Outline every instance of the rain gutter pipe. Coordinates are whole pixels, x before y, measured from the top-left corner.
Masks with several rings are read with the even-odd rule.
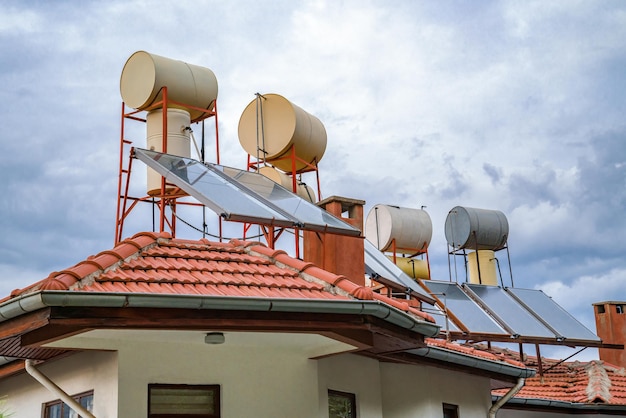
[[[35,368],[30,359],[25,359],[25,371],[56,396],[57,396],[66,404],[83,418],[97,418],[92,414],[73,398],[64,391],[36,368]]]
[[[594,404],[582,403],[576,403],[546,399],[532,398],[512,398],[508,403],[515,406],[520,409],[533,410],[528,407],[545,408],[553,408],[560,411],[573,410],[579,411],[576,413],[587,413],[588,415],[597,414],[603,412],[607,415],[615,415],[626,416],[626,405],[592,403]],[[492,401],[495,402],[499,399],[499,396],[492,396]]]
[[[462,366],[470,367],[494,373],[502,374],[520,379],[524,379],[536,375],[536,370],[507,364],[502,362],[479,358],[439,347],[422,347],[416,349],[408,350],[407,352],[417,356]]]
[[[400,327],[431,337],[438,335],[440,327],[436,324],[425,321],[379,301],[361,300],[329,300],[235,297],[184,295],[168,295],[65,291],[40,291],[8,300],[0,306],[0,322],[46,307],[98,307],[121,308],[171,308],[221,310],[238,310],[264,312],[330,313],[337,314],[370,315]]]
[[[515,386],[513,387],[503,396],[494,404],[493,404],[489,410],[488,418],[495,418],[498,411],[505,403],[521,390],[525,383],[525,378],[519,378]]]

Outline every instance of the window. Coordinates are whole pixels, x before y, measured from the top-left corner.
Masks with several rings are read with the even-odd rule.
[[[356,398],[355,394],[331,390],[328,391],[329,409],[329,418],[356,418]]]
[[[617,304],[616,307],[616,313],[619,314],[623,314],[624,312],[624,305],[620,304]]]
[[[43,405],[44,418],[76,418],[80,416],[66,404],[60,400],[57,400],[50,402]],[[93,390],[72,396],[82,406],[86,409],[91,412],[93,411]]]
[[[459,410],[458,405],[444,403],[442,404],[443,408],[443,418],[458,418],[459,416]]]
[[[604,314],[605,312],[605,306],[603,305],[596,305],[598,315],[599,314]]]
[[[185,385],[163,384],[151,384],[147,387],[149,392],[148,401],[149,405],[148,418],[220,418],[220,385]]]

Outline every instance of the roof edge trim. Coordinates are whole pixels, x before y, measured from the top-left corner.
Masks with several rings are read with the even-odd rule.
[[[520,398],[514,397],[507,402],[507,405],[526,405],[545,408],[545,407],[549,407],[571,409],[592,411],[596,411],[600,410],[606,412],[626,412],[626,405],[621,404],[579,403],[546,399],[534,398]],[[501,396],[496,395],[492,395],[492,402],[501,398]]]
[[[446,362],[474,368],[518,378],[526,378],[534,376],[537,372],[533,369],[520,367],[477,357],[462,353],[458,353],[444,348],[428,346],[430,347],[419,348],[410,350],[408,352],[417,356]]]
[[[430,337],[438,335],[440,329],[438,325],[422,320],[379,301],[359,300],[323,300],[235,297],[186,295],[126,293],[107,293],[46,290],[13,298],[0,305],[0,322],[2,322],[45,307],[108,307],[119,308],[130,307],[155,308],[210,309],[287,312],[310,312],[363,315],[372,315],[396,326]]]

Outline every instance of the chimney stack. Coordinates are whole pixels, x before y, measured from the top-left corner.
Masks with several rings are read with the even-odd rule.
[[[303,231],[304,249],[304,260],[315,264],[319,267],[336,274],[344,276],[353,282],[361,286],[365,285],[364,235],[357,237],[345,236],[333,234]],[[332,196],[316,203],[323,209],[362,231],[364,218],[363,211],[365,201],[336,196]]]
[[[601,338],[603,343],[620,344],[626,344],[626,302],[606,301],[606,302],[593,303],[595,316],[597,335]],[[599,348],[599,354],[600,360],[614,365],[620,367],[626,367],[626,350]]]

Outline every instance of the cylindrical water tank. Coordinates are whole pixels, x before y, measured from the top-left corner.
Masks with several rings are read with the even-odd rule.
[[[396,257],[396,261],[395,264],[406,274],[410,277],[413,278],[425,279],[426,280],[430,279],[428,264],[426,260],[416,258],[402,257]],[[393,256],[388,256],[389,260],[393,261]]]
[[[137,51],[127,60],[122,71],[120,82],[120,90],[122,98],[125,104],[134,109],[144,110],[162,99],[162,88],[167,87],[168,101],[180,102],[180,105],[168,104],[168,107],[179,107],[186,108],[190,113],[192,119],[200,118],[205,112],[185,107],[187,105],[213,111],[218,93],[218,88],[216,76],[210,69],[142,51]]]
[[[498,284],[496,269],[496,261],[495,252],[491,250],[479,250],[468,253],[467,257],[468,263],[469,279],[470,283],[497,286]]]
[[[184,110],[180,109],[167,108],[167,153],[170,154],[188,158],[190,157],[190,134],[189,129],[190,123],[190,113]],[[163,153],[163,109],[158,109],[148,112],[146,120],[147,134],[147,145],[148,149]],[[161,190],[161,175],[150,168],[148,168],[147,186],[148,194],[153,195],[159,194]],[[171,192],[171,188],[165,192]]]
[[[509,231],[508,222],[505,215],[501,211],[495,210],[488,210],[457,206],[452,209],[447,216],[445,223],[445,234],[448,245],[456,250],[467,248],[476,250],[487,249],[496,251],[506,247]]]
[[[259,173],[261,174],[290,191],[293,191],[293,182],[291,177],[287,174],[276,169],[276,168],[269,166],[264,166],[259,169]],[[296,194],[306,200],[313,203],[317,200],[313,189],[309,186],[296,180]]]
[[[393,251],[393,242],[395,238],[395,249],[396,253],[413,254],[422,253],[426,251],[432,237],[432,221],[427,212],[422,209],[402,208],[388,205],[378,204],[371,209],[366,219],[365,230],[365,237],[381,251]]]
[[[272,163],[272,165],[286,172],[292,172],[292,160],[288,158],[293,147],[298,158],[295,162],[297,172],[306,171],[311,163],[320,161],[325,151],[327,139],[326,131],[321,121],[316,117],[308,113],[282,96],[275,94],[265,94],[250,102],[244,110],[239,121],[238,132],[240,144],[249,155]]]

